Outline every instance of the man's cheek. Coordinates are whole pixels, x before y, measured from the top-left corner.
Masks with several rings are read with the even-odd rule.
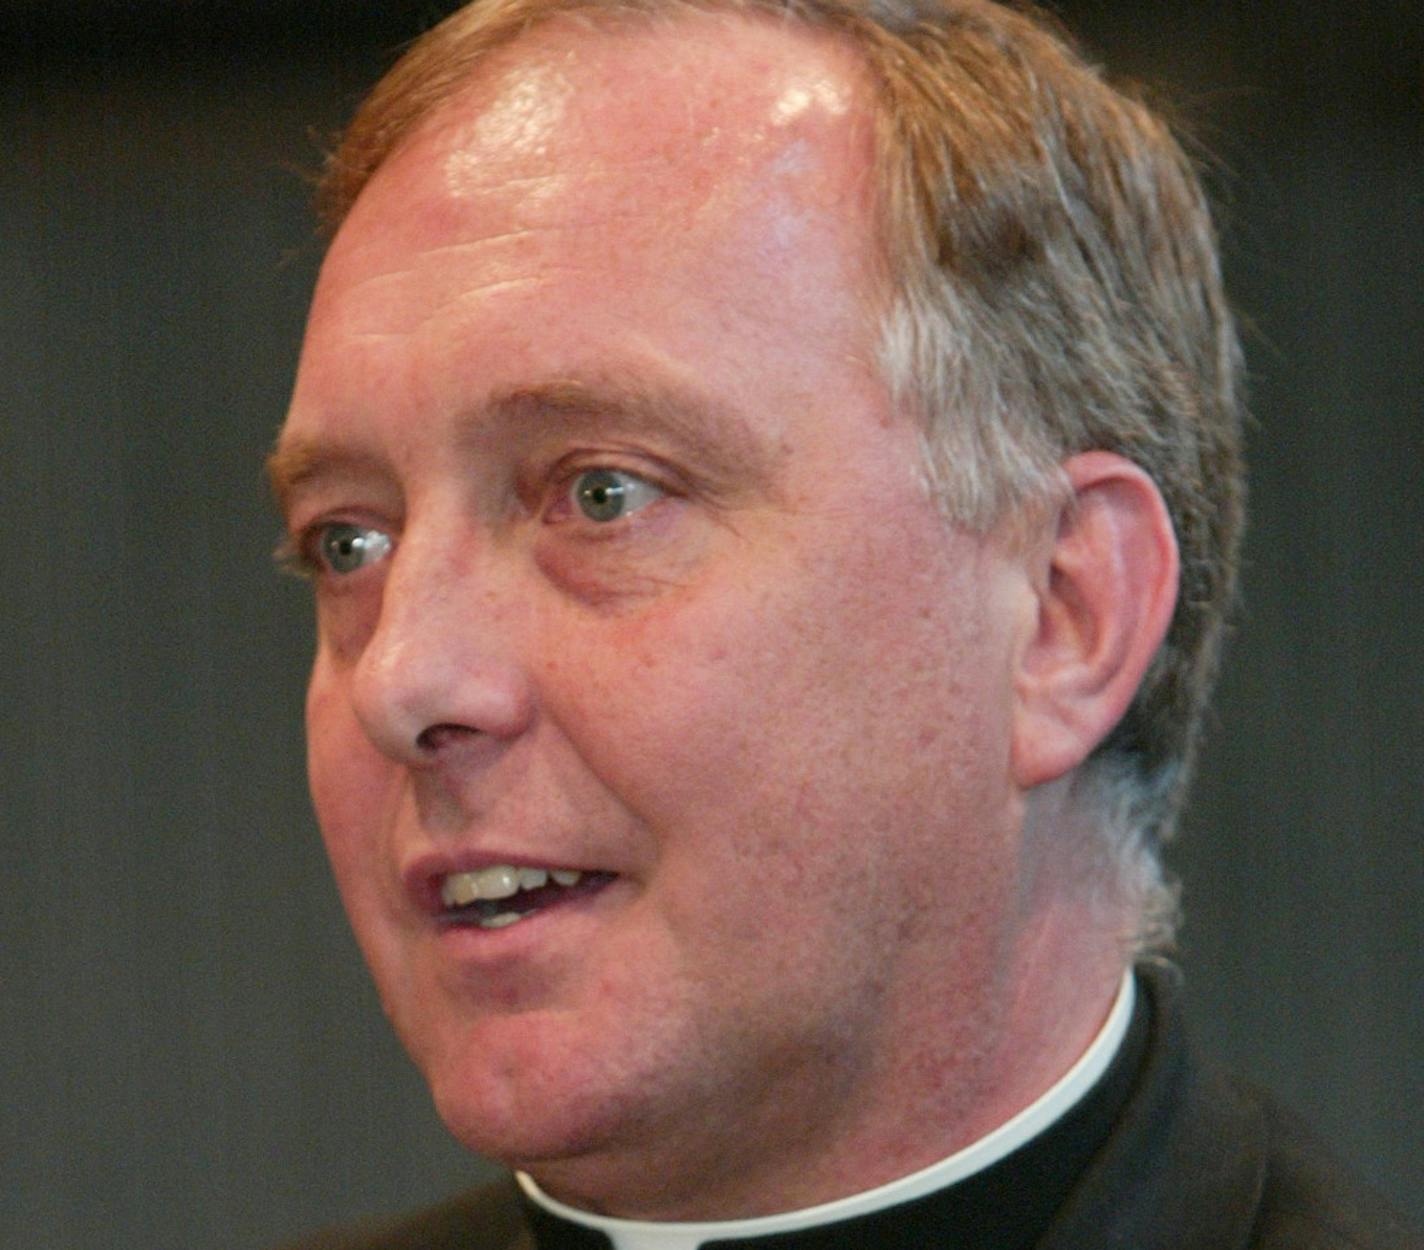
[[[308,756],[309,782],[313,804],[333,864],[344,878],[352,865],[374,850],[392,805],[399,800],[397,768],[376,750],[362,730],[349,701],[332,683],[322,680],[320,661],[307,699]]]
[[[350,667],[357,662],[376,629],[381,609],[381,579],[370,577],[363,584],[318,590],[316,597],[316,620],[319,651],[318,670],[324,665]]]
[[[738,760],[745,744],[757,738],[759,726],[771,715],[778,699],[778,681],[788,676],[786,657],[766,640],[775,613],[740,587],[686,590],[597,632],[597,636],[568,637],[547,650],[560,672],[545,690],[550,704],[564,704],[560,715],[591,765],[657,765],[662,786],[678,791],[697,774]]]
[[[674,601],[691,591],[709,575],[706,566],[713,561],[714,528],[698,504],[684,499],[663,497],[604,532],[592,532],[573,524],[544,526],[533,547],[533,561],[541,578],[572,610],[601,618],[624,619],[656,611],[664,601]]]

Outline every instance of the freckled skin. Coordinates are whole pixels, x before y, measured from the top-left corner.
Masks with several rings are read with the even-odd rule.
[[[856,66],[831,43],[753,22],[699,16],[668,30],[597,34],[552,23],[509,48],[374,177],[332,247],[314,305],[286,435],[363,450],[380,467],[297,491],[288,509],[295,530],[337,517],[392,532],[394,554],[344,584],[319,587],[319,643],[308,700],[312,792],[344,900],[393,1022],[430,1083],[442,1117],[471,1148],[527,1168],[554,1194],[595,1209],[656,1218],[741,1216],[804,1205],[875,1184],[932,1161],[984,1128],[1015,1093],[993,1085],[1008,1026],[999,1007],[1017,941],[1016,879],[1022,799],[1009,778],[1013,664],[1033,610],[1025,572],[998,544],[948,528],[919,489],[916,431],[894,414],[873,369],[870,126]],[[482,401],[511,387],[608,376],[670,381],[708,393],[746,424],[764,452],[728,499],[695,490],[699,451],[636,429],[560,434],[552,451],[523,432],[469,432]],[[461,962],[402,889],[399,871],[414,855],[457,846],[619,873],[591,907],[501,931],[509,958]],[[609,538],[576,518],[551,524],[544,499],[525,509],[508,502],[510,480],[544,475],[546,455],[599,456],[625,469],[671,469],[677,483]],[[466,728],[422,755],[415,739],[435,725]],[[481,111],[514,99],[524,112],[504,126]]]

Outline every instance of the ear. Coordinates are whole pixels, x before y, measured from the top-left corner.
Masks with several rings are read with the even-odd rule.
[[[1015,675],[1016,697],[1012,763],[1018,785],[1025,790],[1062,776],[1080,764],[1109,733],[1127,709],[1167,631],[1176,603],[1179,564],[1176,540],[1165,503],[1153,480],[1133,462],[1111,452],[1090,452],[1073,457],[1063,466],[1072,495],[1043,521],[1033,553],[1037,619],[1019,657]]]

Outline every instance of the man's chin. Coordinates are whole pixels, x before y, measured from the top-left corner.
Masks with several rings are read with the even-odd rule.
[[[433,1088],[436,1111],[453,1137],[471,1152],[518,1170],[538,1172],[542,1166],[595,1153],[608,1137],[607,1127],[586,1109],[556,1101],[535,1108],[512,1098],[482,1096],[484,1091],[464,1086],[451,1089]]]
[[[539,1019],[537,1015],[490,1023],[464,1033],[453,1045],[441,1047],[438,1056],[416,1054],[429,1085],[437,1112],[452,1135],[470,1151],[512,1167],[537,1173],[546,1165],[605,1152],[639,1116],[639,1083],[634,1072],[615,1061],[628,1055],[615,1051],[601,1060],[592,1039],[580,1046],[575,1029],[567,1019]]]

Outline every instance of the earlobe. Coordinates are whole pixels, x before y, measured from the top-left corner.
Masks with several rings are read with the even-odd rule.
[[[1178,579],[1178,547],[1165,503],[1153,480],[1134,463],[1114,453],[1091,452],[1072,457],[1063,467],[1072,495],[1043,519],[1036,574],[1037,620],[1017,663],[1013,762],[1015,782],[1024,790],[1061,777],[1083,762],[1125,713],[1167,631],[1175,607]]]

